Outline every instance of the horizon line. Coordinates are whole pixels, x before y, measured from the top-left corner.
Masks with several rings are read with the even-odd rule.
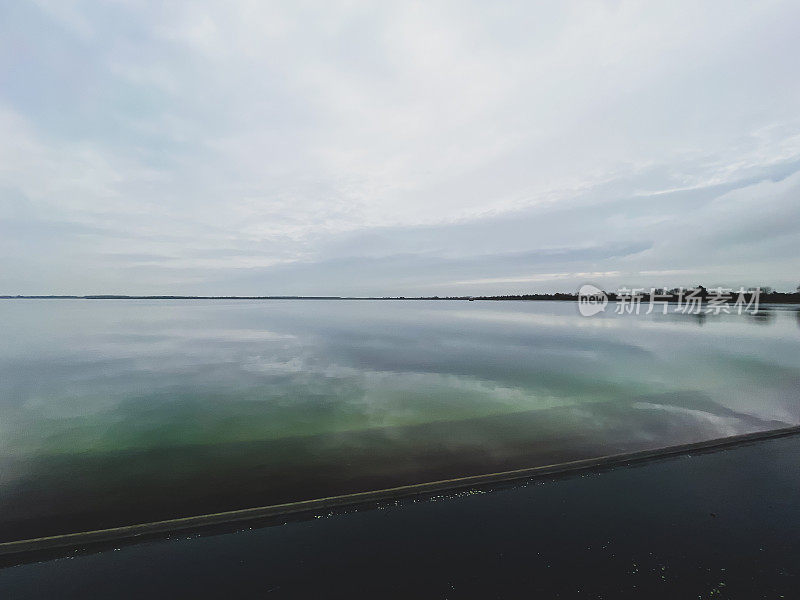
[[[350,295],[203,295],[159,294],[87,294],[83,295],[73,294],[0,294],[0,299],[82,299],[91,300],[114,299],[149,300],[273,300],[283,299],[304,300],[430,300],[437,299],[468,300],[508,298],[575,299],[579,298],[579,292],[558,292],[540,292],[495,294],[429,295],[412,296],[394,295],[368,295],[362,296]],[[783,292],[771,288],[769,292],[760,292],[765,296],[775,295],[786,296],[795,296],[800,295],[800,290]],[[704,286],[697,286],[697,288],[670,288],[669,293],[674,289],[696,289]],[[610,296],[617,296],[617,291],[605,292]],[[648,295],[643,288],[644,296]]]

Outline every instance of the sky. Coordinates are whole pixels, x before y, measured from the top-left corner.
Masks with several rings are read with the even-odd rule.
[[[576,290],[586,282],[604,288],[697,285],[732,287],[760,285],[793,292],[800,278],[800,2],[279,2],[100,2],[42,1],[0,3],[0,294],[434,295],[507,294]]]

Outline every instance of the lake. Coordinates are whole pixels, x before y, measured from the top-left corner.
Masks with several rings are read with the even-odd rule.
[[[572,302],[299,300],[26,300],[0,300],[0,541],[237,509],[648,449],[800,424],[800,313],[790,308],[764,307],[758,315],[604,314],[583,318]]]

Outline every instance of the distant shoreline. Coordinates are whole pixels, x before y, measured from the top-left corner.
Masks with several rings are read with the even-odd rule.
[[[556,293],[551,294],[502,295],[492,296],[422,296],[415,297],[393,296],[374,297],[364,296],[196,296],[170,295],[0,295],[0,300],[31,299],[44,299],[115,300],[410,300],[477,301],[557,301],[578,302],[577,294]],[[761,294],[759,304],[800,304],[800,293],[791,293],[773,292],[769,294]],[[666,302],[672,304],[680,301],[675,297],[656,300],[657,303]],[[616,294],[610,293],[607,300],[614,302],[618,300]],[[651,301],[648,294],[641,298],[642,305]]]

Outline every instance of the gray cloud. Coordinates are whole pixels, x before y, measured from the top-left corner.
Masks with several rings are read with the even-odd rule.
[[[800,9],[790,1],[765,4],[695,3],[648,6],[571,3],[552,5],[463,3],[307,5],[204,2],[156,7],[133,3],[41,2],[0,7],[0,249],[8,259],[0,271],[1,293],[400,294],[498,293],[572,289],[589,278],[603,285],[763,284],[792,289],[799,282],[800,88],[795,81],[800,53],[795,28]]]

